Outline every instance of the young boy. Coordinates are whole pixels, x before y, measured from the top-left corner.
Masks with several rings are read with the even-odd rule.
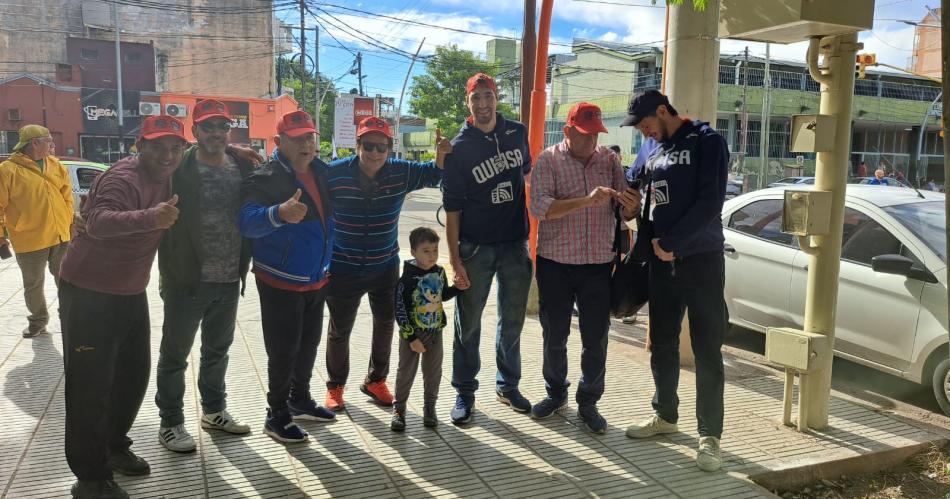
[[[409,238],[413,260],[405,261],[403,273],[398,282],[396,292],[396,318],[401,336],[393,414],[390,427],[394,431],[404,431],[406,403],[418,368],[420,355],[422,359],[424,390],[423,422],[426,427],[435,427],[438,423],[435,410],[442,370],[443,348],[442,329],[447,325],[442,302],[453,298],[468,286],[449,286],[444,269],[437,264],[439,237],[432,229],[421,227],[411,231]]]

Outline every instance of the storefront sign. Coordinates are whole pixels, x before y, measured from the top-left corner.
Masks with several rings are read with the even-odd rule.
[[[114,89],[103,89],[83,88],[81,92],[83,127],[84,132],[88,134],[95,134],[118,135],[122,133],[126,135],[133,135],[137,133],[141,123],[141,118],[138,113],[140,97],[140,91],[123,91],[123,112],[124,130],[120,131],[118,126],[117,93]]]

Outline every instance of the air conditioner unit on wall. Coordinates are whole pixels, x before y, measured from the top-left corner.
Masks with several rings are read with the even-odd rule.
[[[161,107],[160,103],[154,102],[139,102],[139,115],[144,116],[161,115]]]
[[[176,117],[183,117],[187,116],[187,105],[181,104],[165,104],[165,114],[169,116]]]

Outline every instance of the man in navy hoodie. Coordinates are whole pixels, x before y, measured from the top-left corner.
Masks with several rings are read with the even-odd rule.
[[[724,370],[721,349],[727,322],[723,292],[725,276],[724,265],[724,238],[720,215],[725,196],[728,152],[726,141],[705,122],[682,119],[664,94],[654,90],[635,96],[631,101],[623,126],[634,126],[645,136],[660,143],[639,173],[647,200],[638,224],[640,228],[637,243],[649,257],[651,368],[656,385],[652,404],[656,415],[627,429],[627,437],[642,438],[678,431],[679,336],[684,313],[688,309],[690,332],[696,365],[696,411],[700,438],[696,464],[705,471],[717,471],[721,464],[719,446],[723,423]]]
[[[516,411],[527,413],[532,405],[518,390],[521,374],[520,341],[533,269],[527,243],[529,229],[526,205],[524,176],[530,171],[531,163],[525,125],[508,120],[497,113],[497,88],[491,76],[478,72],[467,81],[467,105],[471,114],[459,134],[452,140],[453,152],[445,160],[443,203],[446,211],[446,231],[451,263],[458,286],[470,285],[469,289],[457,299],[456,305],[452,384],[459,394],[450,415],[454,424],[459,425],[471,423],[480,367],[479,347],[481,332],[481,318],[495,275],[498,280],[496,358],[497,369],[495,390],[498,400]]]

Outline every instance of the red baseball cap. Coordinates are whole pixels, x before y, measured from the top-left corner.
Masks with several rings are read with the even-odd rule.
[[[358,126],[356,136],[358,138],[368,133],[375,132],[381,133],[390,139],[394,138],[389,125],[384,119],[374,116],[370,116],[361,120]]]
[[[173,136],[177,137],[183,141],[187,142],[184,132],[184,126],[180,120],[174,117],[166,116],[148,116],[143,120],[138,141],[151,140],[166,136]]]
[[[298,110],[285,114],[277,124],[277,133],[284,134],[290,137],[297,137],[307,133],[317,133],[314,122],[310,114],[304,111]]]
[[[493,78],[485,73],[477,73],[468,79],[466,86],[467,93],[473,92],[478,84],[484,84],[497,95],[497,87]]]
[[[218,117],[230,121],[232,119],[225,104],[220,101],[213,99],[204,99],[197,102],[194,109],[193,116],[193,123],[199,123],[209,119]]]
[[[600,108],[592,103],[585,102],[581,102],[574,105],[570,110],[565,125],[573,127],[584,134],[589,135],[608,132],[602,121],[602,113]]]

